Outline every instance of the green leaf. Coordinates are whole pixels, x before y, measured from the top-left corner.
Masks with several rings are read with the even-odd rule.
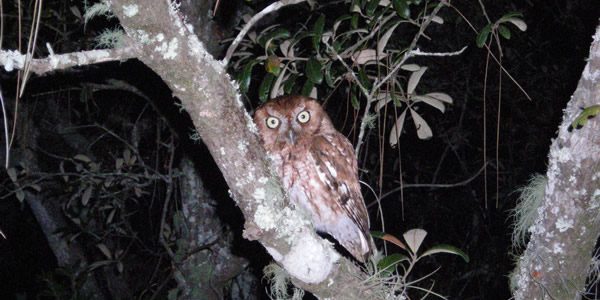
[[[337,31],[337,30],[343,21],[349,20],[353,17],[351,15],[347,14],[346,14],[339,17],[334,21],[333,30],[334,32]]]
[[[325,20],[325,15],[321,14],[317,19],[313,27],[313,35],[312,40],[313,46],[317,53],[319,52],[321,39],[323,32]]]
[[[323,79],[323,75],[321,71],[321,64],[315,57],[311,57],[307,62],[306,67],[306,74],[309,80],[313,82],[315,84],[319,84],[321,83]]]
[[[331,70],[332,62],[330,62],[326,64],[324,72],[324,76],[326,83],[330,88],[334,88],[335,86],[335,82],[332,75]]]
[[[409,260],[407,256],[397,253],[395,253],[384,257],[380,260],[377,263],[378,270],[385,276],[392,273],[394,270],[396,265],[403,261],[407,261]]]
[[[354,109],[357,110],[360,108],[360,104],[357,97],[355,93],[353,93],[355,92],[351,93],[351,103]]]
[[[241,94],[242,93],[246,93],[248,90],[250,85],[252,72],[253,67],[259,62],[255,60],[252,60],[246,64],[242,72],[238,74],[237,82],[238,82]]]
[[[274,30],[262,35],[258,38],[258,42],[263,48],[267,48],[268,44],[270,44],[269,42],[275,39],[286,39],[290,37],[290,32],[286,29],[282,28],[278,28]]]
[[[366,8],[366,12],[367,16],[373,16],[374,13],[379,4],[380,0],[371,0],[367,3]]]
[[[371,82],[367,75],[365,69],[361,67],[358,73],[358,77],[362,85],[368,90],[370,90],[371,86]]]
[[[270,89],[275,78],[274,74],[268,73],[267,73],[260,85],[259,88],[259,99],[261,103],[263,103],[267,101],[269,96]]]
[[[507,26],[501,25],[499,25],[498,30],[499,34],[503,37],[508,40],[511,38],[511,33]]]
[[[370,231],[370,233],[372,237],[382,239],[386,234],[386,233],[379,231]]]
[[[468,255],[464,252],[458,248],[450,245],[442,244],[441,245],[437,245],[425,251],[421,256],[422,257],[438,253],[446,253],[458,255],[467,263],[471,260],[470,259]]]
[[[491,32],[492,24],[487,24],[478,34],[476,39],[476,43],[477,47],[482,48],[483,46],[486,42]]]
[[[393,0],[392,3],[394,8],[396,12],[401,18],[405,18],[405,19],[410,17],[410,11],[408,3],[406,0]]]
[[[311,93],[314,86],[314,83],[310,80],[306,80],[305,84],[303,86],[301,91],[301,95],[308,97],[309,97]]]
[[[283,86],[284,94],[292,94],[292,91],[295,85],[296,80],[298,76],[296,75],[290,75],[290,76],[285,82]]]
[[[351,21],[351,25],[352,29],[356,29],[358,28],[359,14],[355,13],[352,16]]]

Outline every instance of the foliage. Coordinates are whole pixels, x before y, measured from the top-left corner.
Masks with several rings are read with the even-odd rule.
[[[465,262],[469,263],[469,257],[464,252],[457,248],[449,245],[438,245],[431,247],[419,254],[418,253],[427,234],[426,230],[420,229],[413,229],[406,231],[403,236],[404,243],[392,235],[380,232],[372,232],[373,237],[382,239],[391,243],[399,247],[405,251],[407,255],[396,253],[380,257],[376,256],[367,266],[370,277],[368,281],[373,284],[377,284],[381,285],[381,299],[388,299],[390,295],[399,295],[408,299],[413,299],[417,292],[423,293],[421,300],[431,294],[432,295],[443,299],[447,299],[439,294],[433,291],[433,285],[429,288],[420,286],[420,283],[424,281],[437,272],[437,269],[423,277],[414,280],[409,278],[413,277],[412,273],[416,264],[422,259],[434,254],[445,253],[457,255],[461,257]]]
[[[406,33],[425,29],[429,23],[442,24],[444,20],[438,16],[432,16],[435,6],[415,1],[364,1],[346,1],[341,4],[324,4],[316,11],[311,12],[308,19],[299,24],[281,23],[250,32],[238,50],[231,64],[242,92],[249,92],[254,80],[258,85],[256,93],[261,103],[282,94],[301,94],[321,99],[331,99],[336,94],[347,94],[355,111],[365,110],[364,122],[373,124],[371,115],[379,115],[381,110],[389,104],[401,111],[389,133],[389,143],[394,147],[402,131],[407,111],[409,111],[420,139],[432,138],[432,130],[419,111],[421,106],[426,105],[436,108],[443,113],[446,105],[453,103],[452,98],[448,94],[437,92],[417,92],[417,85],[427,68],[405,62],[414,49]],[[265,67],[259,72],[254,72],[256,64]],[[370,106],[375,105],[375,110],[371,111]]]
[[[511,33],[510,29],[505,25],[510,23],[522,31],[526,31],[527,27],[526,23],[521,19],[524,16],[518,12],[512,12],[506,14],[492,24],[490,23],[483,27],[478,34],[476,39],[476,43],[479,48],[482,48],[490,38],[495,38],[498,43],[499,48],[501,48],[499,44],[500,43],[499,36],[507,40],[511,39]]]
[[[114,80],[104,84],[89,83],[78,90],[80,98],[67,112],[77,116],[67,128],[64,116],[49,113],[38,115],[38,122],[59,123],[45,131],[43,145],[31,145],[41,157],[46,159],[40,170],[34,170],[27,164],[9,168],[7,172],[13,185],[2,191],[2,198],[14,196],[21,201],[34,194],[58,204],[69,223],[56,232],[67,242],[81,244],[86,252],[87,264],[79,264],[49,272],[42,277],[47,289],[45,293],[57,299],[80,299],[80,286],[91,276],[99,272],[114,274],[136,290],[143,290],[149,293],[162,293],[133,270],[143,268],[155,268],[151,264],[140,267],[135,265],[145,260],[164,265],[161,258],[166,255],[170,248],[177,249],[176,241],[181,237],[177,225],[170,225],[174,220],[165,212],[167,220],[161,223],[161,217],[156,208],[171,211],[171,206],[155,205],[165,202],[171,185],[177,184],[178,170],[172,168],[175,138],[164,120],[154,113],[144,112],[148,109],[130,97],[127,101],[111,103],[122,110],[118,114],[97,105],[93,95],[116,90],[122,92],[127,91],[148,98],[132,86],[120,81]],[[126,122],[124,114],[128,105],[136,106],[137,116]],[[68,146],[73,143],[73,135],[79,147],[74,149]],[[157,241],[159,231],[164,244]],[[59,105],[55,103],[45,103],[39,105]],[[152,280],[163,280],[162,275]]]

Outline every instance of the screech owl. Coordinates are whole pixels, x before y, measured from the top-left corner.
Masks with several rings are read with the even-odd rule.
[[[372,242],[369,232],[369,217],[360,189],[357,163],[352,145],[345,136],[336,130],[326,112],[315,99],[301,96],[284,96],[270,100],[257,109],[254,116],[264,147],[271,159],[291,202],[308,212],[317,231],[327,233],[333,237],[359,261],[363,263],[372,251]]]

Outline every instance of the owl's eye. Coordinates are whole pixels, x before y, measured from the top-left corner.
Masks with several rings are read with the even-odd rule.
[[[279,119],[274,117],[268,117],[266,120],[266,124],[268,128],[274,129],[278,127],[280,123]]]
[[[297,118],[298,122],[303,123],[307,123],[310,119],[310,113],[307,111],[301,111],[297,116]]]

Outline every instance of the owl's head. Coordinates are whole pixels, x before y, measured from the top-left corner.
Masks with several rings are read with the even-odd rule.
[[[257,109],[254,115],[254,121],[257,125],[261,136],[265,145],[268,149],[274,146],[294,145],[311,138],[316,135],[336,132],[328,116],[319,103],[314,99],[302,96],[282,96],[268,101]]]

